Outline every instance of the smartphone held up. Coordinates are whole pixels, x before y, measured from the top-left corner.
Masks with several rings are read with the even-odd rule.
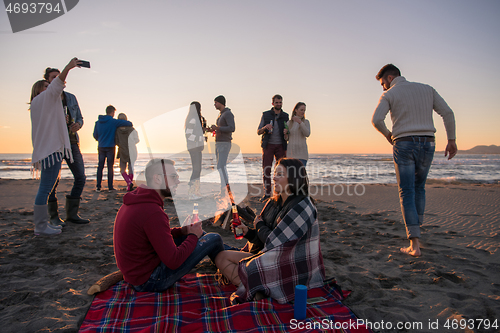
[[[78,59],[79,64],[77,64],[81,67],[88,68],[90,68],[90,63],[89,61],[79,60]]]

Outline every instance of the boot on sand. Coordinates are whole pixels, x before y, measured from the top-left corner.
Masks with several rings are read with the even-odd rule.
[[[189,188],[188,192],[189,200],[200,200],[202,197],[198,194],[200,194],[200,183],[199,179],[196,180],[189,183]]]
[[[133,184],[133,176],[135,175],[131,174],[128,174],[128,176],[130,180],[130,184],[128,184],[127,189],[128,192],[132,191],[134,187]]]
[[[49,219],[51,225],[54,226],[59,226],[63,227],[67,225],[66,224],[59,216],[58,211],[58,202],[57,200],[55,201],[49,201],[47,205],[48,209]]]
[[[81,198],[72,198],[68,196],[66,198],[66,222],[70,222],[78,224],[86,224],[90,222],[88,219],[82,219],[78,214],[79,206]]]
[[[129,189],[131,181],[127,173],[126,172],[122,172],[121,174],[125,181],[126,181],[127,187],[127,192]]]
[[[56,235],[61,233],[61,225],[57,229],[49,223],[48,214],[48,210],[47,205],[34,205],[34,225],[35,223],[34,232],[35,236],[49,236]]]

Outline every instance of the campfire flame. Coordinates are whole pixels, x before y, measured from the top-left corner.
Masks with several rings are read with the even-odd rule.
[[[224,229],[229,229],[232,218],[232,204],[235,204],[233,195],[229,186],[227,184],[225,195],[216,199],[216,204],[217,210],[215,214],[213,226],[220,226]],[[246,208],[236,205],[239,214],[241,219],[243,220],[252,222],[255,217],[255,214],[252,210],[248,211],[248,207]]]
[[[216,205],[217,209],[215,213],[214,221],[214,225],[217,226],[222,226],[223,229],[226,229],[229,223],[228,223],[230,219],[230,214],[229,212],[231,208],[232,203],[230,197],[226,191],[226,195],[216,198]]]

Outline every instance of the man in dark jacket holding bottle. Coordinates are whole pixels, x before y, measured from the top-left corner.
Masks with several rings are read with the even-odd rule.
[[[271,195],[271,172],[272,164],[274,159],[278,160],[283,157],[286,157],[287,143],[284,137],[285,124],[289,119],[289,115],[282,110],[282,101],[283,99],[281,95],[274,95],[272,99],[273,108],[271,110],[263,112],[257,133],[258,135],[262,135],[261,141],[262,153],[263,183],[265,192],[260,201],[266,201]]]

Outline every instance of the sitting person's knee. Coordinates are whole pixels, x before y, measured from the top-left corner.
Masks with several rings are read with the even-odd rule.
[[[223,240],[219,233],[206,233],[200,238],[200,242],[203,238],[206,241],[213,243],[219,243],[223,244]]]
[[[218,253],[215,258],[215,262],[216,266],[220,268],[219,265],[226,261],[228,261],[228,251],[222,251]]]

